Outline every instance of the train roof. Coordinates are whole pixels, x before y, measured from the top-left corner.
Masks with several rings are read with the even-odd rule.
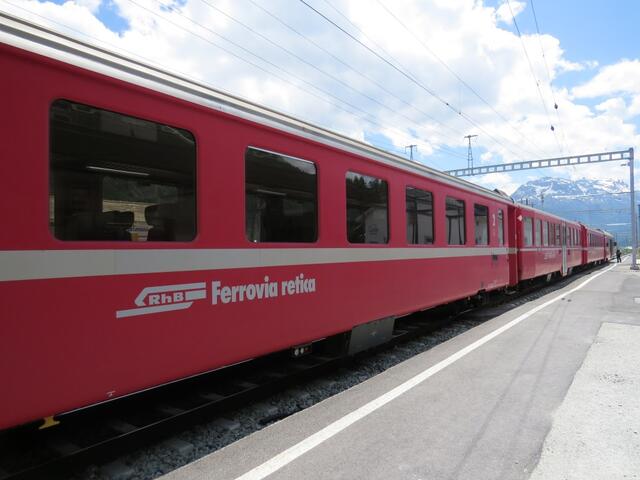
[[[207,85],[143,62],[71,37],[0,11],[0,42],[111,77],[115,78],[219,111],[224,112],[290,133],[389,165],[401,168],[483,196],[509,203],[515,203],[511,197],[499,191],[493,191],[370,145],[241,98],[215,89]]]

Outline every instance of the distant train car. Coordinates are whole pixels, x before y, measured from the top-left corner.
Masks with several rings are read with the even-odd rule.
[[[581,224],[583,250],[582,251],[582,264],[586,265],[601,262],[608,258],[606,252],[610,247],[607,246],[607,240],[610,236],[606,235],[602,230],[592,228]]]
[[[545,212],[521,205],[516,210],[518,240],[517,244],[518,252],[518,277],[520,281],[556,274],[564,276],[570,273],[573,269],[581,264],[582,247],[580,241],[580,225],[576,222],[571,222]]]
[[[609,261],[615,258],[616,243],[612,234],[608,232],[604,231],[603,232],[605,236],[604,255],[604,260]]]

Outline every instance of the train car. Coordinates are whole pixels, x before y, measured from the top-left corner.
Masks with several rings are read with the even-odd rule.
[[[202,85],[0,13],[0,86],[5,114],[0,118],[0,213],[6,226],[0,231],[0,385],[0,429],[128,395],[135,392],[376,323],[388,338],[397,316],[517,284],[513,264],[515,233],[507,216],[514,205],[509,198],[337,134],[219,92]]]
[[[615,258],[616,243],[612,234],[606,231],[603,231],[605,237],[604,244],[604,261],[608,262],[609,261]]]
[[[521,205],[516,208],[515,214],[517,222],[518,276],[519,282],[545,276],[550,279],[555,273],[564,276],[571,273],[573,269],[581,264],[582,250],[580,242],[580,225],[576,222],[572,222],[527,206]]]
[[[582,243],[582,264],[585,265],[600,263],[606,259],[607,237],[602,230],[589,227],[585,225],[581,225]]]

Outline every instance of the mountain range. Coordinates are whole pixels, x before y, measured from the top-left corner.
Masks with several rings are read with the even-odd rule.
[[[619,245],[627,245],[631,243],[630,239],[631,229],[630,225],[629,186],[623,180],[605,179],[592,180],[584,178],[575,181],[562,178],[545,177],[524,183],[511,196],[517,201],[571,220],[575,220],[610,232],[617,238]]]

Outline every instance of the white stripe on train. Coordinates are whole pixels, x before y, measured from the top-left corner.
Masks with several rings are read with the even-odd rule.
[[[0,281],[14,281],[44,279],[177,272],[266,267],[382,261],[454,258],[515,254],[517,249],[504,247],[454,247],[448,248],[414,247],[396,248],[386,247],[320,248],[309,248],[233,249],[182,249],[116,250],[112,249],[98,250],[48,250],[0,251]]]

